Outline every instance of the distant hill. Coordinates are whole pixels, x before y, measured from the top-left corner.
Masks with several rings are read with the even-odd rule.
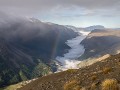
[[[95,25],[87,27],[82,28],[78,27],[76,27],[69,25],[65,25],[66,27],[71,29],[75,31],[82,30],[88,31],[92,31],[96,29],[102,29],[100,30],[105,29],[105,27],[101,25]]]
[[[81,59],[86,59],[94,57],[98,57],[106,54],[115,54],[119,53],[120,49],[120,31],[118,30],[114,30],[104,29],[100,30],[102,29],[95,29],[97,30],[93,30],[81,43],[84,47],[85,48],[85,52],[84,53],[80,58]]]
[[[65,87],[68,88],[74,88],[72,87],[78,86],[76,88],[82,89],[85,90],[101,90],[101,88],[104,88],[100,85],[104,82],[104,80],[112,81],[110,82],[111,84],[114,79],[116,83],[115,84],[116,88],[120,83],[120,76],[119,78],[120,70],[120,54],[116,54],[118,55],[111,55],[111,56],[107,58],[97,62],[89,66],[83,67],[85,68],[76,69],[72,69],[62,72],[53,74],[46,76],[45,76],[34,81],[19,89],[17,90],[67,90],[69,89],[64,89]],[[111,88],[115,88],[114,87],[114,86],[112,87],[112,85],[110,84],[111,86]],[[106,85],[107,88],[109,88],[110,87]],[[109,89],[106,89],[104,90],[108,90]],[[70,89],[72,90],[74,89]]]
[[[90,26],[85,28],[85,30],[90,31],[97,29],[105,29],[105,27],[101,25],[93,25],[95,26]]]

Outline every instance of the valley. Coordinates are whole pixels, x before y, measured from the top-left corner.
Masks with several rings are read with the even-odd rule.
[[[72,48],[67,52],[69,53],[66,53],[62,56],[64,57],[57,56],[56,59],[57,60],[59,61],[61,66],[59,66],[57,72],[62,71],[64,71],[70,69],[77,69],[78,68],[77,65],[82,61],[74,60],[79,58],[77,57],[79,57],[83,54],[85,50],[83,45],[80,44],[83,39],[87,37],[86,36],[91,32],[87,31],[89,32],[82,30],[78,30],[80,31],[75,31],[79,33],[79,37],[78,35],[77,37],[70,40],[67,40],[66,44]]]
[[[58,71],[60,68],[62,72],[54,73],[56,74],[51,74],[47,76],[40,78],[32,83],[32,82],[29,84],[20,89],[21,90],[26,90],[33,89],[37,90],[41,89],[50,90],[64,90],[64,86],[66,82],[72,82],[72,80],[77,80],[82,86],[79,87],[83,88],[87,88],[84,90],[92,90],[89,88],[93,88],[92,85],[94,84],[99,86],[94,86],[99,89],[96,90],[100,90],[101,87],[100,84],[96,84],[97,82],[102,83],[102,80],[103,82],[105,78],[107,79],[111,78],[116,79],[119,81],[119,76],[118,78],[119,70],[119,58],[120,54],[116,55],[118,52],[116,51],[120,50],[119,47],[113,47],[119,45],[120,40],[119,35],[120,31],[109,30],[107,29],[103,29],[101,30],[97,29],[95,30],[94,30],[90,33],[88,35],[84,40],[82,40],[81,44],[84,45],[88,45],[89,47],[90,43],[93,48],[87,47],[83,47],[86,49],[83,55],[87,55],[89,54],[85,54],[86,52],[88,53],[92,53],[94,52],[89,52],[87,48],[92,49],[94,48],[99,50],[97,54],[95,51],[94,55],[89,56],[85,59],[81,59],[81,61],[75,61],[79,59],[74,60],[73,59],[66,61],[69,63],[64,64],[59,67],[58,66]],[[89,39],[90,42],[88,44],[84,44],[83,42],[87,42],[85,41]],[[104,46],[102,46],[101,46],[104,41],[104,44],[108,43],[110,44],[108,45],[109,44],[105,45],[105,49]],[[96,44],[98,43],[97,41],[99,41],[99,43],[98,46],[100,47],[95,47],[94,44],[97,46]],[[43,86],[47,84],[49,86],[45,87],[47,86]],[[100,38],[103,38],[101,41]],[[64,60],[68,60],[66,59],[61,59]],[[79,57],[79,58],[80,59],[82,56]],[[72,57],[71,54],[70,57]],[[100,76],[103,75],[102,77]],[[61,58],[63,58],[62,56]],[[67,70],[66,68],[67,66]],[[105,72],[104,70],[105,68]],[[37,87],[36,85],[37,83]],[[74,57],[74,54],[73,55]],[[115,55],[112,55],[113,54]],[[64,71],[65,70],[67,71]]]
[[[16,28],[14,29],[11,28],[15,27],[14,24],[10,27],[7,28],[1,27],[1,31],[0,46],[1,53],[0,51],[1,69],[1,74],[0,72],[1,79],[0,83],[1,87],[8,86],[6,85],[16,84],[11,87],[13,87],[17,85],[19,86],[18,82],[29,80],[36,78],[45,76],[54,73],[62,72],[71,69],[77,69],[91,65],[100,60],[96,58],[100,58],[104,55],[109,54],[116,54],[118,53],[120,49],[119,45],[120,40],[119,35],[120,31],[119,30],[113,31],[115,30],[109,30],[105,28],[104,29],[99,26],[95,26],[90,29],[90,27],[89,27],[82,29],[71,26],[66,26],[58,25],[54,24],[44,23],[38,20],[31,18],[32,21],[28,21],[28,19],[23,19],[30,27],[23,25],[23,27],[20,26],[26,33],[18,33],[19,31],[20,30]],[[12,31],[9,35],[6,32],[11,29],[11,31]],[[33,29],[36,33],[40,32],[40,34],[33,33],[32,31]],[[21,22],[19,22],[17,27],[19,27]],[[29,31],[25,28],[31,28]],[[46,27],[49,27],[50,31],[48,29],[48,32]],[[35,27],[33,26],[31,24],[37,25]],[[17,32],[13,36],[13,32]],[[52,37],[56,37],[56,39],[54,38]],[[9,37],[11,38],[6,38]]]
[[[120,0],[0,0],[0,90],[120,90]]]
[[[53,72],[57,70],[56,69],[54,62],[54,58],[59,55],[62,56],[63,53],[67,51],[67,50],[71,48],[65,44],[66,41],[75,37],[79,35],[71,29],[69,29],[63,26],[55,24],[50,25],[46,23],[44,23],[39,20],[32,18],[32,19],[16,17],[17,18],[10,16],[13,18],[9,18],[7,15],[7,18],[2,20],[5,22],[0,23],[0,72],[0,87],[3,87],[8,85],[13,84],[26,80],[32,79],[34,78],[43,76]],[[2,19],[2,15],[0,15],[0,16]]]

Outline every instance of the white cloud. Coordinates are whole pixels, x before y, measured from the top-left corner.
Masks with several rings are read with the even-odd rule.
[[[18,15],[30,17],[36,17],[43,21],[54,22],[54,23],[63,24],[76,25],[77,23],[77,26],[85,22],[86,25],[86,22],[93,24],[92,23],[100,24],[106,22],[104,23],[109,23],[109,22],[105,21],[104,22],[100,20],[103,20],[107,18],[110,18],[110,21],[111,19],[110,23],[114,22],[113,23],[115,22],[114,26],[118,22],[114,21],[116,20],[116,16],[119,20],[120,12],[120,0],[0,0],[0,11],[13,14],[17,16]],[[120,19],[119,22],[120,24]]]
[[[27,14],[39,13],[43,11],[48,11],[53,10],[57,9],[55,10],[60,10],[60,11],[64,9],[68,9],[68,11],[71,10],[71,13],[74,12],[74,7],[72,6],[75,6],[79,8],[77,9],[81,8],[85,8],[86,10],[90,10],[90,11],[98,9],[106,9],[108,10],[112,8],[117,9],[119,12],[119,7],[120,1],[118,0],[0,0],[0,10],[6,11],[9,12],[18,13],[22,15],[22,14],[26,14],[29,13]],[[59,7],[61,8],[56,8]]]

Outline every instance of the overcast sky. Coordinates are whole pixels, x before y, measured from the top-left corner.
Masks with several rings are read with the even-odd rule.
[[[10,14],[17,15],[17,16],[30,17],[34,17],[40,19],[41,21],[50,22],[56,23],[64,25],[73,25],[79,27],[84,27],[92,25],[103,25],[106,27],[120,27],[120,0],[0,0],[0,11],[3,12]]]

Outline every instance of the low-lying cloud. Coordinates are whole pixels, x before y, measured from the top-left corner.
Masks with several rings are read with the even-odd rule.
[[[80,35],[75,38],[72,39],[67,41],[66,44],[72,48],[67,52],[69,53],[64,54],[64,57],[61,57],[59,56],[55,58],[60,62],[61,62],[62,65],[59,67],[58,66],[58,71],[63,71],[69,69],[77,69],[78,67],[77,68],[78,64],[82,61],[74,60],[79,58],[77,57],[79,57],[83,54],[85,50],[84,46],[80,44],[83,39],[91,32],[87,31],[77,31]]]

